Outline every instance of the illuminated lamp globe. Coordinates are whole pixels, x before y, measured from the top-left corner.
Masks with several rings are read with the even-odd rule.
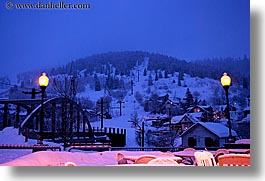
[[[221,83],[223,87],[229,87],[231,84],[231,78],[226,74],[228,73],[223,73],[223,76],[221,78]]]
[[[39,83],[40,87],[47,87],[49,83],[49,79],[46,75],[46,73],[42,73],[42,76],[39,77]]]

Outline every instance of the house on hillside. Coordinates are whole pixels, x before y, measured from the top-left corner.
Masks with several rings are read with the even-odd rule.
[[[160,111],[160,113],[165,114],[167,114],[169,118],[170,117],[175,114],[176,111],[181,109],[179,105],[181,103],[171,100],[170,98],[169,100],[169,95],[167,94],[165,95],[163,95],[158,98],[159,107]]]
[[[165,124],[169,124],[170,127],[172,131],[176,131],[176,133],[180,134],[185,131],[190,127],[198,122],[200,122],[200,120],[196,117],[197,113],[195,114],[191,113],[189,114],[185,114],[180,116],[176,116],[172,117],[171,122],[169,123],[165,123]],[[163,125],[165,126],[167,125]]]
[[[213,114],[214,114],[213,116],[215,120],[226,118],[226,115],[227,105],[221,105],[217,106],[214,106],[214,110]],[[231,105],[229,106],[230,114],[231,121],[235,120],[236,121],[238,120],[238,116],[237,109],[235,106]]]
[[[191,107],[187,109],[187,113],[200,112],[209,112],[209,113],[213,112],[213,108],[210,106],[201,106],[197,105],[192,107]]]
[[[204,122],[213,121],[213,108],[210,106],[201,106],[198,105],[188,108],[186,113],[200,113],[201,115],[199,119]]]
[[[203,123],[205,122],[197,122],[197,123],[193,125],[179,136],[182,138],[182,146],[185,147],[196,147],[203,148],[208,147],[206,148],[213,147],[223,147],[225,143],[228,143],[229,139],[229,128],[220,123],[215,123],[209,122]],[[237,134],[233,129],[232,131],[232,135],[234,138],[238,135]]]

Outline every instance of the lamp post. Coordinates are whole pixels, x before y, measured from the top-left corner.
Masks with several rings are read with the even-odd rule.
[[[221,78],[221,83],[226,93],[226,101],[227,105],[226,112],[227,110],[227,115],[229,130],[229,143],[232,143],[233,141],[231,130],[231,126],[230,113],[230,109],[228,95],[228,90],[231,84],[231,78],[226,74],[228,73],[223,73],[223,76]]]
[[[39,85],[41,89],[41,95],[42,93],[41,99],[41,103],[40,118],[40,139],[39,139],[42,143],[43,137],[43,133],[44,117],[44,111],[43,106],[45,93],[46,87],[47,87],[49,82],[49,78],[46,75],[46,73],[42,73],[42,76],[39,77]]]

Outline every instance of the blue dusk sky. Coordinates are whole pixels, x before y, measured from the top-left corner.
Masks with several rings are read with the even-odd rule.
[[[160,53],[189,61],[200,59],[219,57],[242,57],[245,53],[248,57],[250,53],[250,4],[249,0],[93,0],[63,1],[65,3],[90,3],[90,9],[67,10],[57,9],[16,9],[14,6],[11,10],[6,8],[7,0],[1,0],[0,5],[0,76],[9,75],[14,77],[16,73],[36,69],[40,69],[44,70],[50,67],[64,65],[65,63],[97,53],[102,53],[112,51],[140,50],[149,52]],[[48,2],[59,3],[59,0],[41,0],[43,4]],[[27,3],[36,3],[39,1],[34,1],[26,0]],[[25,1],[12,0],[14,4]]]

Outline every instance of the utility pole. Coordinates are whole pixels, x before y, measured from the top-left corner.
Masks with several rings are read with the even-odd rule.
[[[31,92],[23,91],[22,92],[22,93],[27,94],[31,94],[31,99],[35,99],[36,98],[36,94],[40,94],[42,92],[40,91],[36,91],[35,87],[34,89],[33,87]]]
[[[101,98],[101,103],[100,101],[101,109],[100,115],[101,117],[101,130],[103,127],[103,107],[104,101],[103,103],[103,98]]]
[[[122,103],[124,103],[124,102],[120,100],[118,103],[120,104],[120,116],[122,116]]]
[[[100,100],[100,101],[101,102],[97,104],[100,104],[100,114],[96,114],[99,116],[100,116],[101,124],[101,128],[102,130],[104,126],[103,123],[104,120],[103,119],[105,115],[107,118],[107,114],[102,113],[104,112],[104,103],[107,103],[105,102],[104,101],[102,96]]]

